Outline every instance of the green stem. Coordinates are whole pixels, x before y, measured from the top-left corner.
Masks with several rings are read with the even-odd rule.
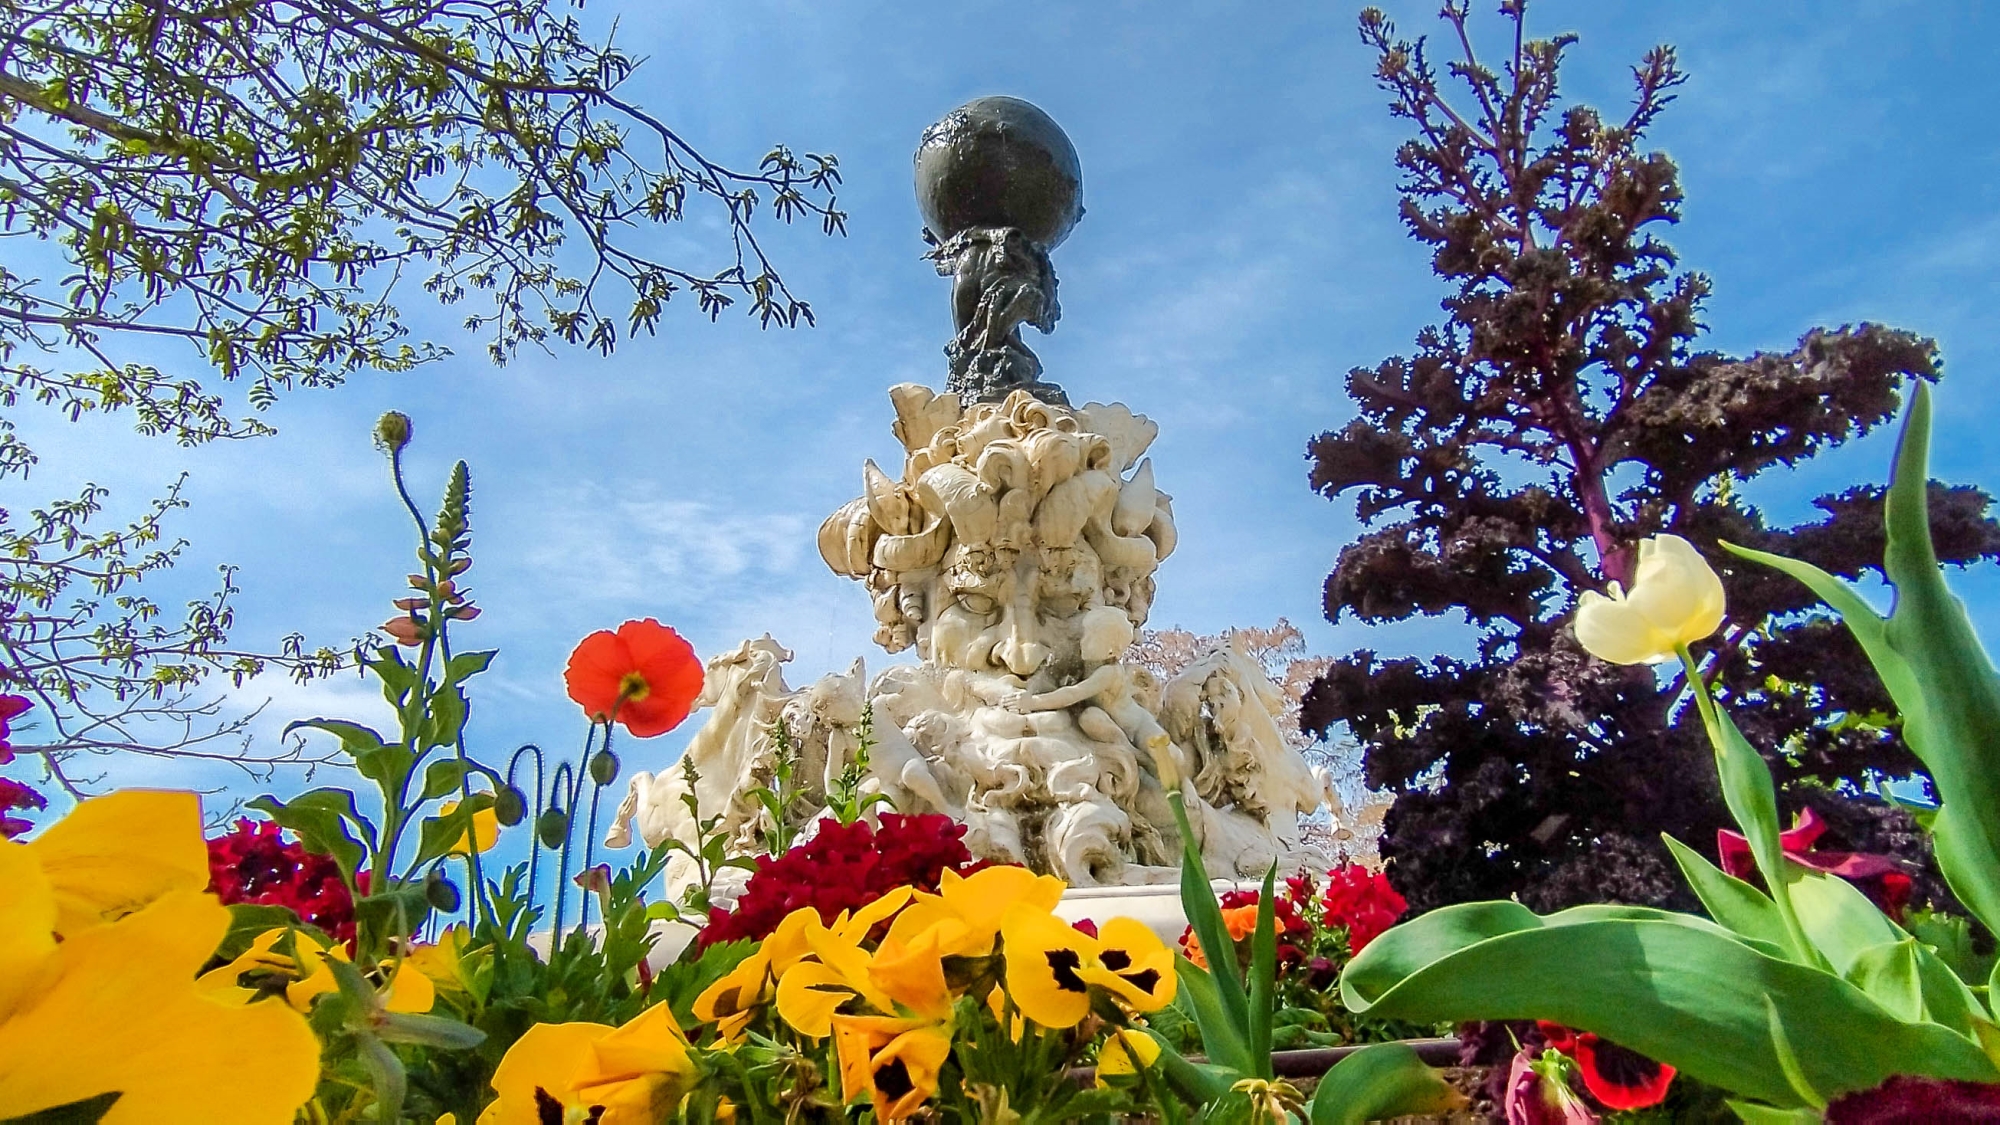
[[[1684,643],[1676,649],[1716,758],[1719,778],[1730,810],[1751,847],[1752,855],[1776,906],[1798,962],[1831,971],[1827,961],[1806,934],[1793,905],[1776,819],[1775,791],[1768,768],[1756,751],[1738,738],[1732,741],[1724,730],[1725,720],[1691,651]],[[1749,775],[1754,792],[1734,793],[1730,778],[1738,773]],[[1757,760],[1734,763],[1742,769],[1731,769],[1731,759],[1747,752]],[[1738,807],[1739,801],[1753,801],[1765,808],[1758,810]],[[1754,810],[1769,814],[1764,819],[1750,815]]]

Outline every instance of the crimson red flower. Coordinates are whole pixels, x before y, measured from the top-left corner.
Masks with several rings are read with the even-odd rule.
[[[239,819],[229,833],[207,840],[211,878],[209,889],[227,905],[242,903],[283,906],[291,910],[305,922],[344,942],[354,937],[352,898],[332,857],[308,852],[301,844],[286,840],[278,823]],[[357,873],[364,890],[366,873]]]
[[[1407,908],[1407,901],[1391,885],[1384,874],[1370,871],[1359,864],[1348,864],[1329,872],[1327,887],[1322,900],[1325,908],[1324,922],[1328,927],[1343,926],[1348,930],[1350,952],[1357,955],[1372,941],[1393,926]]]
[[[713,917],[697,938],[702,949],[719,941],[767,938],[787,915],[802,907],[814,907],[827,924],[842,910],[857,910],[893,888],[907,885],[936,892],[943,870],[949,868],[964,876],[990,865],[985,861],[975,861],[963,844],[964,826],[945,816],[883,814],[878,829],[861,820],[847,826],[822,818],[812,839],[777,857],[761,856],[733,911]]]
[[[599,631],[584,638],[573,651],[564,674],[567,691],[593,721],[617,720],[635,737],[650,738],[670,731],[686,718],[703,685],[703,667],[690,645],[677,632],[652,618],[624,622],[616,631]]]
[[[1665,1097],[1676,1073],[1676,1069],[1588,1032],[1575,1032],[1559,1024],[1540,1020],[1537,1025],[1549,1047],[1574,1057],[1587,1092],[1607,1109],[1621,1111],[1641,1109],[1659,1104]]]

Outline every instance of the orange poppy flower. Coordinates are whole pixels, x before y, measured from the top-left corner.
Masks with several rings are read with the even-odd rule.
[[[703,685],[703,667],[689,643],[671,628],[651,618],[626,622],[615,631],[599,631],[584,638],[573,652],[563,675],[568,692],[594,722],[615,717],[635,737],[653,737],[670,731],[686,718]]]

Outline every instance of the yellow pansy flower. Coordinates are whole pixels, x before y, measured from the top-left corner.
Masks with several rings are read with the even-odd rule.
[[[830,926],[823,925],[815,908],[803,907],[789,914],[750,956],[700,994],[691,1009],[698,1020],[715,1024],[724,1040],[734,1041],[760,1007],[775,1000],[782,979],[803,960],[816,956],[812,940],[856,949],[874,927],[904,907],[911,900],[911,887],[898,887],[854,912],[840,912]],[[863,987],[840,985],[840,996],[829,1003],[819,996],[794,995],[794,1010],[812,1026],[823,1027],[824,1017],[807,1013],[825,1008],[825,1015]],[[825,986],[843,980],[837,970],[816,968],[794,981],[794,992],[807,987],[808,977]],[[844,964],[868,978],[849,958]],[[819,1029],[815,1037],[824,1037],[828,1032]],[[865,964],[868,954],[859,953]]]
[[[1074,1027],[1090,1010],[1090,987],[1100,987],[1136,1011],[1154,1011],[1172,1001],[1176,986],[1171,953],[1149,927],[1131,918],[1115,917],[1102,925],[1095,939],[1048,912],[1019,903],[1008,911],[1001,929],[1004,945],[1007,991],[1024,1015],[1047,1028]]]
[[[593,1023],[536,1024],[509,1049],[490,1081],[499,1096],[479,1117],[479,1125],[538,1125],[547,1120],[543,1108],[553,1103],[565,1115],[561,1120],[589,1120],[604,1125],[651,1125],[667,1118],[680,1101],[697,1070],[687,1044],[667,1005],[658,1003],[619,1028]]]
[[[819,917],[813,907],[803,907],[784,918],[774,933],[759,944],[756,950],[733,970],[704,990],[692,1006],[693,1015],[703,1023],[714,1023],[725,1040],[733,1041],[754,1017],[758,1009],[772,1001],[778,977],[812,952],[805,936],[807,925],[819,925]]]
[[[880,1122],[906,1120],[937,1092],[939,1073],[952,1047],[951,1028],[929,1020],[870,1016],[835,1015],[832,1028],[845,1101],[852,1102],[868,1097]]]
[[[1576,638],[1587,651],[1608,662],[1627,665],[1674,660],[1679,648],[1708,637],[1720,626],[1725,613],[1724,592],[1720,579],[1691,543],[1676,535],[1659,535],[1641,541],[1636,573],[1629,593],[1613,581],[1607,595],[1588,590],[1580,596],[1575,623]]]
[[[873,979],[869,953],[813,919],[808,922],[804,934],[815,960],[802,960],[785,971],[778,983],[775,1002],[780,1016],[797,1031],[814,1038],[825,1038],[830,1032],[831,1018],[841,1006],[858,997],[883,1014],[896,1014],[894,999]]]
[[[101,1120],[107,1125],[184,1121],[232,1123],[287,1123],[312,1094],[319,1075],[319,1046],[305,1020],[281,1003],[246,1003],[242,990],[215,991],[198,986],[195,975],[230,927],[230,913],[214,897],[196,890],[168,890],[128,913],[121,905],[142,896],[144,875],[116,877],[97,895],[59,893],[57,886],[87,868],[113,862],[119,848],[114,839],[81,837],[73,827],[49,850],[0,840],[0,1024],[0,1121],[117,1093]],[[93,831],[116,832],[119,820],[94,815],[83,823]],[[58,943],[55,933],[66,919],[71,928]],[[42,866],[48,855],[57,856],[54,873]],[[200,843],[198,810],[190,832]]]
[[[887,940],[910,946],[921,932],[935,928],[937,932],[936,946],[941,956],[984,956],[990,954],[1005,911],[1018,903],[1053,911],[1067,886],[1060,878],[1038,875],[1024,867],[1007,865],[984,868],[966,877],[948,869],[941,873],[939,894],[917,892],[890,928]]]
[[[436,943],[415,945],[406,953],[405,962],[419,972],[436,988],[459,992],[465,991],[467,987],[461,957],[470,939],[469,927],[463,924],[446,927],[439,934]]]
[[[82,801],[65,817],[25,844],[52,886],[57,908],[54,933],[64,939],[89,927],[116,920],[175,890],[203,891],[211,880],[198,795],[192,792],[131,789]]]
[[[471,831],[461,835],[448,851],[447,855],[470,856],[474,842],[480,854],[487,851],[496,845],[500,828],[496,811],[489,805],[472,813]],[[448,817],[459,808],[460,802],[453,799],[442,804],[439,809],[440,818]]]
[[[1095,1071],[1097,1086],[1101,1088],[1113,1084],[1108,1080],[1134,1076],[1139,1070],[1152,1067],[1161,1054],[1161,1045],[1144,1031],[1135,1029],[1120,1029],[1113,1032],[1101,1046]]]
[[[322,946],[308,934],[295,931],[293,937],[296,971],[300,979],[286,987],[287,1000],[299,1011],[308,1012],[315,997],[338,990],[338,985],[327,960],[350,961],[350,956],[344,944],[337,942],[329,948]],[[435,1004],[435,988],[409,957],[400,960],[383,960],[381,967],[389,976],[388,986],[378,998],[384,1011],[399,1013],[428,1013]]]

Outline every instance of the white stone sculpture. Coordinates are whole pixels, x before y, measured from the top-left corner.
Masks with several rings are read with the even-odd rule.
[[[1180,845],[1156,764],[1169,755],[1178,763],[1191,820],[1212,876],[1227,879],[1258,877],[1271,864],[1324,868],[1328,857],[1300,842],[1299,817],[1319,809],[1327,788],[1278,728],[1285,700],[1257,661],[1226,646],[1207,654],[1165,684],[1123,657],[1152,607],[1156,569],[1177,543],[1170,496],[1158,489],[1147,451],[1158,426],[1120,404],[1052,405],[1024,391],[964,409],[957,398],[907,383],[889,391],[905,459],[896,476],[865,462],[862,495],[830,515],[818,533],[820,552],[833,571],[862,582],[874,601],[878,643],[893,654],[914,647],[920,662],[889,667],[867,684],[862,661],[797,693],[785,687],[779,667],[790,655],[767,637],[713,662],[703,703],[715,709],[689,747],[704,817],[719,815],[735,849],[756,850],[767,814],[748,793],[772,777],[774,724],[782,715],[810,790],[800,809],[811,809],[860,750],[867,722],[869,784],[906,813],[942,812],[965,822],[974,855],[1025,864],[1082,886],[1147,884],[1175,880]],[[685,784],[671,771],[634,779],[609,842],[620,841],[630,818],[650,844],[670,833],[691,841],[693,824],[678,799]]]

